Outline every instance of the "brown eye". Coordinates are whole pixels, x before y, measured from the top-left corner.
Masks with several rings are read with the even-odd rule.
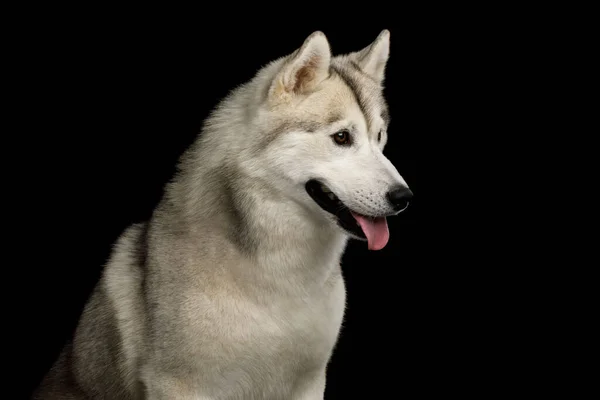
[[[350,136],[349,132],[345,131],[336,132],[333,136],[335,142],[339,145],[345,145],[349,144],[350,140]]]

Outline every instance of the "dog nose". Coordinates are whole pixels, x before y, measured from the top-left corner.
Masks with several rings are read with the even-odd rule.
[[[404,186],[399,186],[389,192],[388,192],[387,196],[390,202],[393,206],[396,211],[400,211],[405,209],[408,205],[411,198],[412,200],[413,195],[412,191],[408,187]]]

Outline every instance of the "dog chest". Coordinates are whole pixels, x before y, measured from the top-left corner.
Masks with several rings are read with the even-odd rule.
[[[204,314],[200,319],[196,319],[194,339],[197,368],[205,374],[209,371],[220,371],[218,376],[212,376],[211,380],[229,376],[231,379],[253,381],[271,377],[276,380],[287,381],[293,380],[295,376],[304,372],[324,367],[336,343],[344,312],[345,292],[343,280],[340,278],[327,290],[318,295],[292,299],[280,299],[270,304],[258,304],[247,300],[227,298],[215,299],[203,305]]]

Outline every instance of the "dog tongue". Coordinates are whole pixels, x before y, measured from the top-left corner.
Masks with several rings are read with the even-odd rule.
[[[351,213],[360,225],[368,241],[368,246],[369,250],[381,250],[386,246],[389,239],[389,231],[386,217],[370,218],[357,214]]]

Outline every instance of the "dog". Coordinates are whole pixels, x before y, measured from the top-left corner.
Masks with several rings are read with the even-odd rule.
[[[382,91],[390,49],[390,32],[384,29],[369,46],[352,53],[333,56],[326,36],[320,30],[309,35],[298,49],[262,67],[250,81],[232,90],[205,120],[199,136],[180,158],[175,176],[166,184],[163,196],[147,222],[131,224],[117,239],[99,281],[86,304],[74,334],[34,394],[32,399],[128,399],[170,400],[265,399],[315,400],[324,398],[327,367],[337,342],[345,312],[346,290],[339,262],[349,239],[361,240],[374,252],[385,247],[390,237],[386,218],[399,214],[412,202],[412,193],[402,176],[383,153],[388,137],[389,111]]]

